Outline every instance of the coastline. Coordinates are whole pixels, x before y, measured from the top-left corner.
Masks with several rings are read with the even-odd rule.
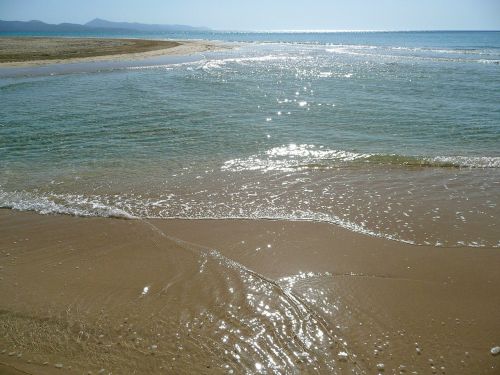
[[[383,363],[385,373],[410,373],[495,374],[499,368],[499,357],[490,355],[489,349],[498,344],[500,297],[498,293],[500,254],[496,248],[441,248],[411,245],[355,233],[327,223],[257,220],[189,220],[175,219],[129,220],[48,215],[2,209],[0,213],[0,362],[27,373],[51,374],[60,372],[59,364],[68,373],[97,373],[102,368],[107,373],[221,373],[255,371],[254,353],[243,350],[236,355],[232,352],[236,343],[243,348],[247,336],[264,348],[267,339],[254,335],[253,326],[244,324],[246,317],[261,319],[277,348],[293,357],[293,344],[302,339],[293,335],[296,323],[305,331],[321,329],[331,341],[318,340],[309,350],[314,361],[297,358],[292,369],[304,373],[330,373],[318,356],[331,354],[339,372],[375,373],[378,364]],[[268,316],[248,299],[249,294],[266,302],[274,315]],[[282,342],[276,321],[285,326],[289,342]],[[287,298],[295,298],[298,304],[291,309]],[[349,358],[338,360],[337,354],[345,351]],[[232,334],[234,327],[241,333]]]
[[[36,48],[42,48],[45,42],[49,41],[47,54],[52,54],[57,58],[46,59],[30,58],[33,51],[26,51],[19,59],[25,61],[0,62],[0,68],[33,67],[65,63],[82,63],[112,61],[138,60],[163,56],[180,56],[221,49],[229,48],[228,45],[220,42],[186,40],[188,41],[161,41],[134,39],[85,38],[16,38],[0,37],[0,45],[3,49],[3,53],[17,52],[22,45],[23,41],[30,41],[34,39],[41,45]],[[78,42],[85,44],[86,52],[92,56],[71,57],[78,54]],[[114,43],[118,41],[129,44],[116,47],[110,52],[106,44]],[[69,40],[74,45],[67,46]],[[135,52],[144,48],[145,51]],[[34,56],[40,55],[39,50]],[[12,40],[19,43],[12,43]]]

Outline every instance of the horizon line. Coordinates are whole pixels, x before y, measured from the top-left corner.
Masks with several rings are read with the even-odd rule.
[[[226,29],[228,30],[220,29],[212,29],[212,31],[229,32],[239,32],[243,33],[247,32],[260,33],[344,33],[351,32],[355,33],[382,32],[500,32],[500,29],[264,29],[246,30]]]
[[[221,32],[248,33],[348,33],[393,32],[500,32],[500,29],[428,29],[300,29],[302,28],[292,29],[233,29],[213,28],[209,26],[196,26],[179,23],[146,23],[138,21],[112,21],[99,17],[96,17],[84,23],[74,23],[85,27],[87,23],[97,19],[117,23],[138,23],[148,25],[153,25],[188,26],[198,28],[208,28],[208,31]],[[45,23],[49,25],[57,25],[74,22],[66,21],[58,23],[51,23],[37,19],[33,19],[25,21],[17,19],[16,20],[0,19],[0,21],[17,22],[29,22],[36,21]]]

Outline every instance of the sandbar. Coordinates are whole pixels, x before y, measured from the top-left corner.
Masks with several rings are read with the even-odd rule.
[[[133,39],[89,38],[56,38],[34,37],[0,37],[0,67],[21,67],[38,66],[59,63],[72,63],[102,61],[135,60],[167,55],[186,55],[218,49],[228,48],[221,43],[205,41],[173,41]]]

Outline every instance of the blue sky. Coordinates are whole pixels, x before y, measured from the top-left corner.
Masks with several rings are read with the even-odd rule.
[[[51,23],[69,22],[84,23],[96,17],[117,21],[131,21],[147,23],[186,24],[196,26],[207,26],[215,29],[234,30],[332,29],[337,30],[415,30],[464,29],[490,29],[500,30],[500,0],[303,0],[217,0],[211,1],[201,0],[24,0],[0,0],[0,20],[27,20],[36,19]]]

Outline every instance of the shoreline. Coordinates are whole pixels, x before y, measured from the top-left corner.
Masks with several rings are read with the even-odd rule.
[[[250,321],[261,321],[271,339],[258,338],[261,350],[269,350],[267,340],[274,341],[274,348],[294,358],[293,346],[302,339],[293,335],[295,324],[300,324],[302,332],[324,330],[328,343],[312,334],[307,340],[317,340],[308,351],[309,362],[301,357],[283,371],[317,372],[330,373],[329,362],[339,371],[374,372],[377,364],[384,363],[386,373],[413,372],[494,374],[498,369],[500,357],[489,354],[490,347],[498,345],[496,334],[500,329],[496,313],[500,307],[498,292],[500,251],[490,248],[440,248],[405,244],[355,233],[328,223],[257,220],[215,220],[82,218],[63,215],[46,215],[2,209],[0,215],[0,362],[27,373],[51,374],[61,370],[55,366],[61,364],[67,373],[98,372],[101,368],[114,373],[201,373],[254,372],[260,352],[252,352],[246,338],[253,342],[261,328]],[[248,299],[249,294],[264,302],[275,315],[268,316]],[[288,333],[284,336],[273,326],[277,322],[284,325]],[[288,306],[286,293],[296,299],[296,305]],[[236,358],[233,352],[235,344],[244,349]],[[339,361],[336,355],[345,351],[349,358]],[[304,308],[313,320],[299,311]]]
[[[500,236],[500,176],[495,139],[500,118],[495,94],[500,83],[500,72],[494,65],[496,39],[485,34],[443,35],[438,38],[419,35],[254,35],[213,31],[197,33],[103,32],[100,38],[0,38],[0,62],[21,55],[30,65],[0,68],[1,96],[0,159],[0,374],[225,374],[404,375],[409,374],[498,375],[500,371]],[[159,37],[203,39],[186,41],[147,39]],[[470,48],[461,48],[465,37]]]
[[[21,61],[0,62],[0,68],[34,67],[65,63],[81,63],[113,61],[136,60],[165,56],[185,56],[202,52],[231,48],[227,44],[220,42],[187,40],[183,41],[167,41],[144,39],[120,39],[98,38],[65,38],[59,37],[55,38],[31,37],[0,37],[0,46],[3,50],[2,54],[17,53]],[[35,38],[37,45],[25,46],[25,51],[19,52],[24,43],[32,42]],[[32,56],[39,56],[46,53],[53,56],[49,59],[40,59]],[[71,57],[80,54],[91,54],[91,56],[85,56]],[[44,47],[46,45],[47,50],[43,51],[33,49],[39,49]],[[80,51],[83,44],[85,51]]]

